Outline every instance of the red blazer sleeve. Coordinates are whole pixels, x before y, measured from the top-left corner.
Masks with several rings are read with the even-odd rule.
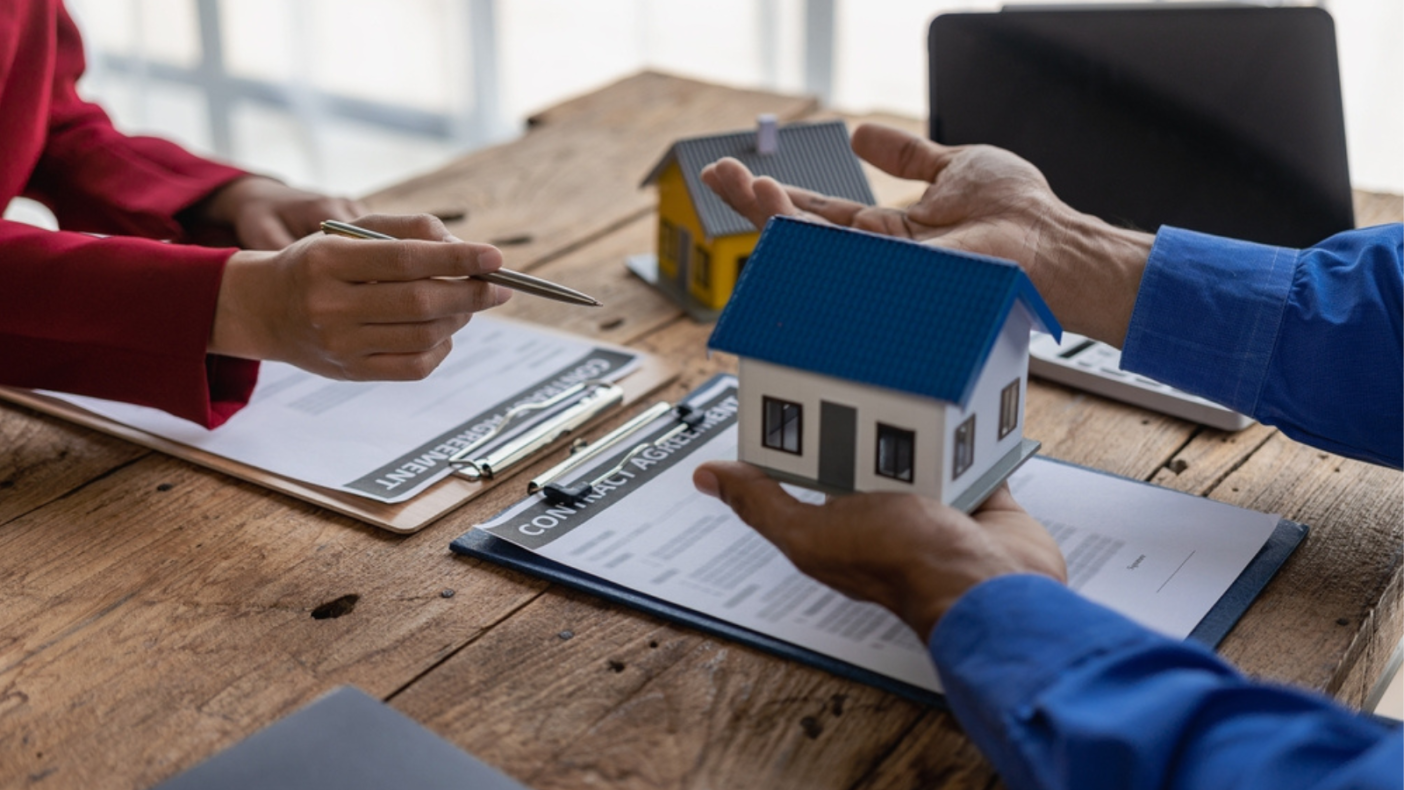
[[[182,239],[185,231],[175,216],[245,172],[198,157],[174,144],[157,138],[123,135],[114,128],[103,109],[80,98],[75,86],[85,67],[82,44],[73,22],[61,5],[58,9],[47,133],[44,148],[25,189],[25,194],[50,206],[64,229],[162,239]]]
[[[164,140],[120,135],[100,108],[79,98],[74,85],[83,68],[81,41],[71,20],[57,0],[19,1],[16,38],[25,55],[0,86],[0,108],[26,113],[36,122],[7,124],[0,118],[0,148],[36,152],[23,192],[49,205],[66,231],[54,232],[0,220],[0,383],[76,393],[156,407],[208,427],[216,427],[246,403],[256,381],[258,363],[206,354],[224,265],[234,251],[166,243],[149,239],[181,239],[184,232],[176,215],[243,172],[195,156]],[[73,230],[114,234],[106,239]]]
[[[233,250],[183,246],[136,238],[99,238],[78,233],[49,231],[14,222],[0,222],[3,279],[0,283],[0,381],[12,385],[70,392],[155,407],[213,429],[246,404],[257,378],[258,362],[206,354],[224,264]]]

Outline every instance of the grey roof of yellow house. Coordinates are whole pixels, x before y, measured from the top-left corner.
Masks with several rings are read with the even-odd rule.
[[[700,180],[700,172],[706,165],[728,156],[738,159],[757,175],[769,176],[781,182],[824,194],[873,205],[875,201],[858,159],[851,150],[847,128],[842,120],[817,123],[796,123],[778,127],[778,150],[771,155],[756,152],[756,129],[677,140],[643,181],[641,186],[652,185],[674,159],[678,161],[690,196],[698,214],[706,237],[710,239],[755,231],[754,225],[729,207]]]

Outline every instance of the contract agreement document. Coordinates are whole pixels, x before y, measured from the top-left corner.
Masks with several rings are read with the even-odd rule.
[[[54,392],[43,393],[107,418],[163,438],[281,476],[387,503],[404,502],[451,473],[448,457],[490,432],[513,406],[546,400],[576,384],[591,380],[614,381],[636,369],[641,356],[623,348],[491,316],[477,316],[453,338],[453,351],[427,379],[410,382],[353,382],[329,380],[287,364],[264,362],[250,402],[224,425],[212,431],[152,408]]]
[[[706,415],[700,427],[652,444],[678,424],[675,417],[662,417],[574,478],[598,483],[584,501],[573,505],[553,504],[535,494],[476,527],[553,561],[613,583],[915,686],[940,692],[939,683],[922,641],[901,621],[876,605],[857,602],[799,573],[790,562],[721,503],[694,490],[691,473],[702,461],[736,458],[737,439],[735,378],[718,377],[685,400]],[[1017,500],[1052,531],[1068,562],[1070,587],[1168,636],[1186,638],[1273,535],[1280,518],[1046,459],[1034,458],[1010,479]],[[823,495],[789,488],[799,498],[819,503]]]

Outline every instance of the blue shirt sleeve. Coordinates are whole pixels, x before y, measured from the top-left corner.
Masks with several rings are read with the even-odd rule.
[[[1311,248],[1295,250],[1226,239],[1168,227],[1159,230],[1145,270],[1122,353],[1122,367],[1243,412],[1301,442],[1339,454],[1397,468],[1404,462],[1404,225],[1394,224],[1341,233]]]
[[[966,593],[936,626],[929,645],[953,712],[1012,790],[1083,790],[1155,788],[1269,789],[1399,788],[1404,785],[1404,729],[1351,712],[1320,696],[1249,681],[1204,647],[1162,637],[1042,576],[1006,576],[987,581]]]

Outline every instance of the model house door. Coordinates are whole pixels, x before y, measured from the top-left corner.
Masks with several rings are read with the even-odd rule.
[[[855,480],[856,444],[856,409],[848,406],[821,401],[819,447],[819,464],[818,479],[820,483],[842,489],[853,490]]]

